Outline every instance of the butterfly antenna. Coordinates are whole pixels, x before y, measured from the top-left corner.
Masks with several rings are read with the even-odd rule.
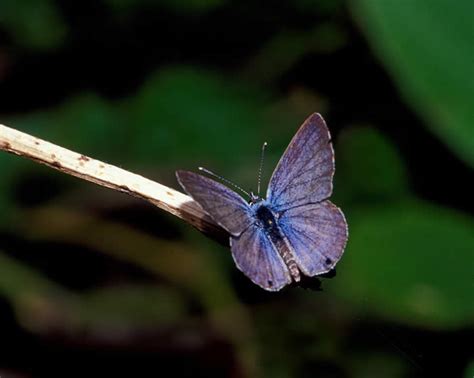
[[[265,149],[267,145],[267,142],[264,142],[262,146],[260,164],[258,174],[257,189],[257,193],[259,197],[260,195],[261,183],[261,179],[263,166]]]
[[[202,167],[198,167],[199,170],[204,172],[211,176],[212,176],[224,182],[238,190],[245,194],[250,198],[251,198],[251,195],[246,191],[239,186],[228,180],[218,175],[207,169]]]

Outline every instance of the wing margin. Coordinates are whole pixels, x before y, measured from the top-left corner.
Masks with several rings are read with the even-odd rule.
[[[281,211],[307,203],[318,203],[330,197],[333,189],[333,177],[335,169],[334,152],[329,131],[324,120],[320,114],[314,113],[306,119],[291,141],[273,172],[267,191],[267,199],[276,211]]]

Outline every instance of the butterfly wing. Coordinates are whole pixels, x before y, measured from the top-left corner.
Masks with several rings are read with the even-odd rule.
[[[309,204],[289,209],[283,212],[279,220],[279,224],[292,247],[295,254],[295,259],[299,267],[306,276],[313,276],[327,272],[332,269],[341,257],[343,253],[348,237],[348,230],[345,218],[341,210],[329,201],[327,200],[314,204]]]
[[[267,199],[276,211],[280,211],[307,203],[315,203],[326,199],[332,194],[332,182],[334,171],[334,154],[328,129],[321,115],[314,113],[303,124],[293,138],[279,162],[271,178],[267,192]]]
[[[233,259],[240,270],[255,283],[265,289],[271,291],[277,291],[291,282],[291,276],[289,270],[276,250],[262,229],[255,224],[253,224],[238,237],[231,239],[231,247]]]
[[[250,207],[244,199],[236,193],[224,185],[206,177],[189,171],[176,171],[178,181],[183,188],[194,200],[198,202],[201,206],[216,222],[233,236],[238,236],[254,222],[250,211]]]

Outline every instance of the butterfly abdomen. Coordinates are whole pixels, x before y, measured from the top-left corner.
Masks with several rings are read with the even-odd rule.
[[[295,260],[293,252],[282,232],[271,210],[262,204],[256,211],[256,216],[261,226],[264,230],[271,242],[282,258],[292,277],[296,282],[300,281],[300,272]]]

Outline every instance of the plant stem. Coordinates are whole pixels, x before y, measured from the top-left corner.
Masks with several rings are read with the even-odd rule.
[[[202,232],[224,244],[228,244],[228,234],[212,220],[208,214],[190,197],[178,191],[141,176],[62,147],[0,124],[0,149],[13,154],[27,158],[78,178],[143,199],[189,223]]]

